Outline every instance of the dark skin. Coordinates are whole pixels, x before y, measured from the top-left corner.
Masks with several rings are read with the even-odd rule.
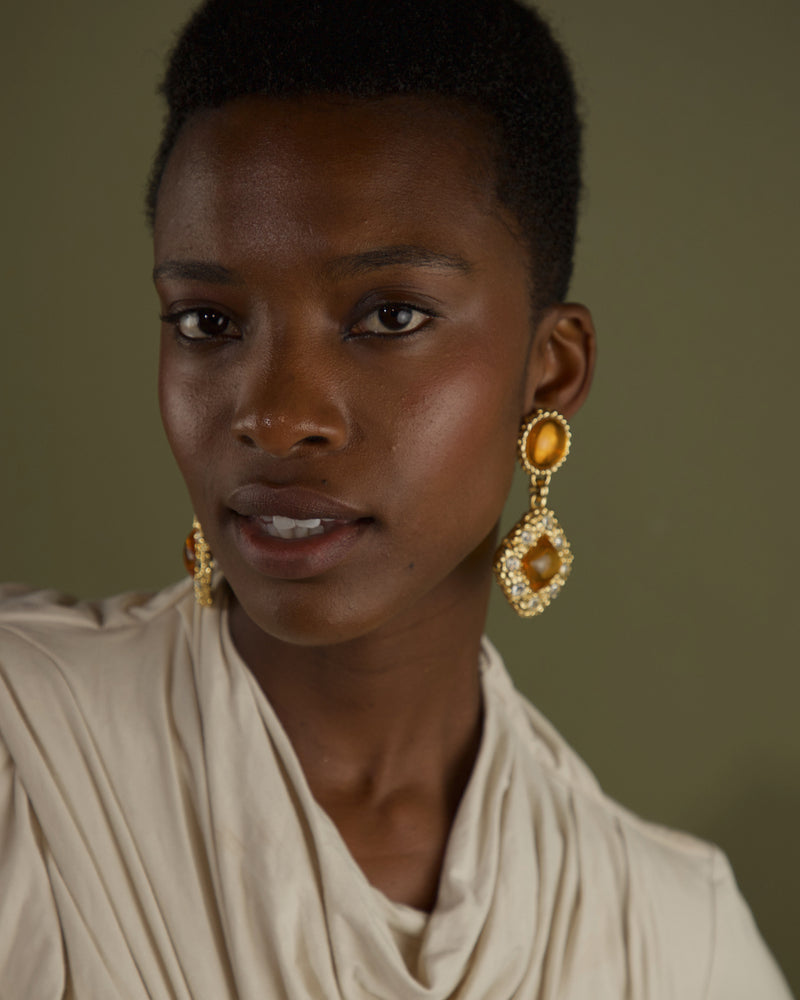
[[[433,908],[448,836],[479,747],[482,709],[477,657],[490,591],[497,522],[512,478],[519,421],[538,406],[574,414],[588,392],[594,357],[592,319],[582,306],[559,303],[532,320],[529,258],[511,217],[495,197],[485,122],[475,113],[443,99],[410,97],[365,101],[311,97],[288,101],[253,96],[198,115],[187,124],[168,163],[159,197],[155,228],[156,283],[164,315],[159,393],[166,431],[212,551],[233,592],[229,624],[235,644],[267,695],[293,744],[315,798],[332,819],[367,878],[391,898],[422,909]],[[276,514],[298,519],[322,517],[325,535],[317,538],[270,539],[262,525]]]

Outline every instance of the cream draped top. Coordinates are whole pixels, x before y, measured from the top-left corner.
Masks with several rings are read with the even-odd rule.
[[[516,692],[495,650],[486,641],[481,662],[485,718],[481,747],[450,836],[435,910],[429,915],[391,901],[368,883],[333,824],[313,798],[291,745],[269,704],[229,639],[224,599],[211,609],[195,609],[188,581],[149,598],[131,594],[92,604],[6,587],[0,609],[0,992],[1,1000],[273,1000],[512,1000],[786,1000],[790,993],[760,938],[721,852],[692,838],[647,824],[607,799],[588,770],[536,710]]]

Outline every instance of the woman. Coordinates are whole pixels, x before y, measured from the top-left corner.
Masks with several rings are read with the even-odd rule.
[[[512,3],[354,6],[345,22],[340,4],[211,3],[199,10],[175,48],[164,88],[171,109],[150,187],[157,287],[163,312],[160,394],[164,424],[198,518],[191,542],[194,582],[157,594],[75,606],[40,595],[9,593],[2,620],[3,846],[3,990],[13,996],[316,997],[788,997],[788,990],[763,946],[721,854],[704,844],[646,825],[605,798],[576,756],[511,686],[497,655],[481,637],[493,567],[520,613],[544,611],[572,565],[568,544],[547,504],[548,483],[569,448],[563,418],[577,412],[591,384],[595,334],[586,308],[566,303],[578,189],[578,131],[572,88],[561,54],[540,21]],[[496,526],[512,473],[522,424],[521,455],[533,479],[535,508],[495,556]]]

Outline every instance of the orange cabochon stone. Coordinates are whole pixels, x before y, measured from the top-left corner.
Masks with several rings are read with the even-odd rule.
[[[543,536],[522,558],[523,569],[531,587],[535,592],[545,586],[558,572],[561,566],[561,560],[556,550],[547,537]]]
[[[189,575],[193,575],[196,557],[195,550],[195,544],[194,531],[190,532],[185,541],[183,551],[183,561],[185,568]]]
[[[526,444],[526,451],[529,462],[538,469],[545,471],[549,470],[564,458],[567,450],[568,440],[567,431],[559,421],[551,418],[547,418],[540,421],[529,433]]]

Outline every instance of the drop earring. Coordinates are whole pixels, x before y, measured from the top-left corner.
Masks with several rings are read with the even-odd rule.
[[[547,506],[550,477],[566,460],[572,436],[566,419],[558,412],[538,410],[524,421],[518,441],[519,458],[523,467],[530,476],[530,508],[504,539],[495,555],[494,568],[497,579],[509,603],[521,617],[532,617],[541,613],[559,592],[571,570],[573,558],[569,544],[554,514]]]
[[[191,530],[184,543],[183,560],[188,573],[193,576],[194,594],[196,604],[201,607],[208,607],[213,605],[213,599],[211,593],[211,577],[214,566],[214,560],[198,519],[194,516]]]

